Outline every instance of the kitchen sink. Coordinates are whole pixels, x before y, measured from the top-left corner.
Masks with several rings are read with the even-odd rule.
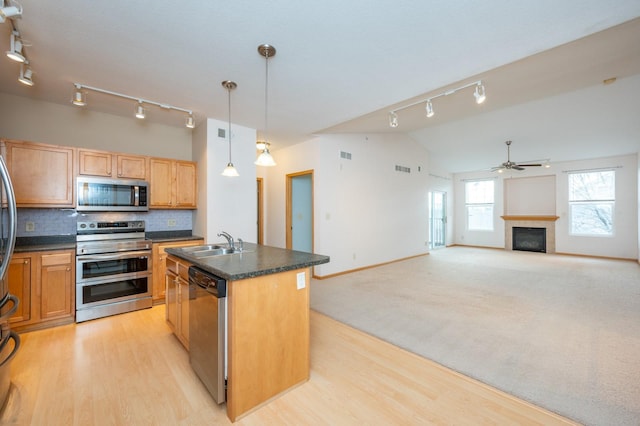
[[[236,250],[228,248],[221,247],[219,248],[207,249],[199,251],[195,251],[191,253],[193,256],[198,257],[202,257],[217,256],[226,254],[230,254],[236,252]]]
[[[180,250],[186,254],[198,258],[211,257],[229,254],[247,252],[254,250],[242,250],[242,251],[237,248],[231,248],[226,244],[210,244],[208,245],[194,246],[181,248]]]
[[[207,244],[209,245],[191,246],[182,248],[181,250],[185,252],[195,252],[212,250],[223,249],[229,249],[228,245],[224,244]]]

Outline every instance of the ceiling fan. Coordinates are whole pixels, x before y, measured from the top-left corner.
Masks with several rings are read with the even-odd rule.
[[[507,146],[507,161],[503,163],[499,166],[491,168],[491,171],[496,171],[501,174],[505,170],[520,170],[518,171],[524,170],[525,167],[539,167],[543,165],[539,163],[533,164],[521,164],[514,162],[510,161],[510,146],[512,142],[509,140],[505,142]]]

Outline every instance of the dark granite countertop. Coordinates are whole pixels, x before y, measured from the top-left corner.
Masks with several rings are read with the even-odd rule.
[[[41,236],[29,237],[16,237],[15,252],[21,252],[42,251],[76,249],[76,234],[72,235]],[[153,243],[169,242],[176,241],[203,240],[203,237],[192,235],[192,230],[179,230],[177,231],[164,231],[146,232],[145,237]]]
[[[181,248],[167,248],[166,252],[192,263],[200,268],[229,281],[239,280],[288,271],[326,263],[331,259],[327,256],[279,248],[244,242],[244,252],[242,252],[204,258],[198,258]]]
[[[75,250],[76,246],[76,235],[63,235],[59,236],[48,236],[26,237],[16,237],[15,252],[45,251],[56,250],[66,250],[71,249]]]
[[[145,235],[147,240],[151,240],[153,243],[157,243],[177,241],[184,241],[204,239],[201,236],[193,235],[191,230],[177,230],[175,231],[158,231],[146,232]]]

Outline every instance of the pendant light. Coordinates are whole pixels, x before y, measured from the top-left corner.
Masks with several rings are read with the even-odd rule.
[[[265,138],[264,142],[260,140],[257,144],[257,149],[262,149],[261,153],[254,164],[261,166],[275,166],[276,164],[269,151],[268,132],[268,67],[269,57],[275,56],[276,52],[276,48],[268,44],[264,44],[257,47],[259,54],[265,57],[265,101],[265,130],[264,132]]]
[[[239,175],[232,162],[231,151],[231,91],[237,87],[236,83],[232,81],[223,81],[222,86],[226,88],[228,92],[228,115],[229,121],[228,132],[229,154],[229,161],[226,167],[222,173],[223,176],[232,177],[240,176]]]

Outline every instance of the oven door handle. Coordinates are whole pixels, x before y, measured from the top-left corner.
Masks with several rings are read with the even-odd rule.
[[[113,260],[124,259],[134,257],[150,257],[150,251],[138,251],[136,252],[127,252],[110,255],[103,254],[99,255],[78,256],[77,259],[79,261],[94,261]]]

